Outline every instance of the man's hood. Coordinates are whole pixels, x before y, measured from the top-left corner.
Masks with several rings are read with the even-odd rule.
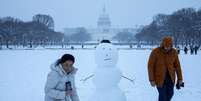
[[[173,42],[171,37],[167,36],[163,38],[161,43],[160,46],[161,48],[162,46],[162,48],[171,46],[172,47],[173,46]]]

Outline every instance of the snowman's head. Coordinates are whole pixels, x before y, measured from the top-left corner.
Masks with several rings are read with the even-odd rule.
[[[110,66],[115,66],[118,60],[118,51],[116,47],[110,43],[102,43],[98,45],[95,52],[95,57],[97,65],[103,67],[101,66],[105,67]]]

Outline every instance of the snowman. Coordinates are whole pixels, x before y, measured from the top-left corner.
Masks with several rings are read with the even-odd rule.
[[[96,89],[89,101],[126,101],[126,97],[124,93],[121,90],[118,85],[121,79],[121,77],[123,77],[131,81],[131,82],[134,81],[124,76],[122,76],[122,73],[119,68],[116,67],[116,66],[118,59],[118,52],[117,48],[107,41],[102,41],[102,43],[97,46],[95,52],[95,59],[97,66],[97,67],[94,72],[94,74],[82,80],[85,81],[90,78],[93,77],[93,82],[96,88]],[[106,42],[108,43],[105,43]]]

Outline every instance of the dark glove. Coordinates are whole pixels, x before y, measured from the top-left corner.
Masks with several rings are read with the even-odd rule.
[[[177,82],[176,86],[176,90],[177,88],[178,90],[182,88],[180,87],[184,87],[184,82]]]

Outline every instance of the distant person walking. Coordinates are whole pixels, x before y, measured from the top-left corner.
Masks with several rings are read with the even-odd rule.
[[[194,53],[194,48],[192,44],[190,47],[190,52],[192,56]]]
[[[153,50],[150,55],[148,63],[148,74],[150,83],[152,87],[156,87],[158,91],[159,95],[158,101],[170,101],[174,94],[174,87],[176,75],[174,74],[177,74],[177,89],[180,89],[181,86],[184,86],[182,75],[182,71],[181,69],[179,60],[177,52],[173,47],[172,37],[164,37],[160,45],[161,46],[154,49]]]
[[[177,53],[180,54],[180,47],[178,45],[177,47],[176,50],[177,48]]]
[[[197,55],[197,51],[199,50],[199,47],[197,46],[194,47],[195,55]]]
[[[184,53],[187,54],[188,53],[188,49],[186,45],[184,48]]]

